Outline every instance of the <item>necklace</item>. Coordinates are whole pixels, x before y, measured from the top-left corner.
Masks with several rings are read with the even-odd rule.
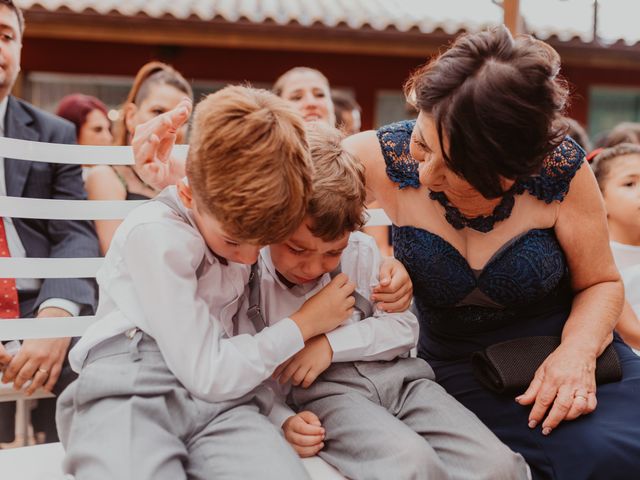
[[[456,207],[452,204],[444,192],[429,192],[429,198],[438,202],[445,208],[445,220],[457,230],[468,228],[484,233],[491,231],[497,223],[506,219],[511,215],[515,201],[514,196],[520,190],[516,187],[517,181],[504,195],[499,204],[495,207],[490,215],[474,217],[472,218],[467,217]]]

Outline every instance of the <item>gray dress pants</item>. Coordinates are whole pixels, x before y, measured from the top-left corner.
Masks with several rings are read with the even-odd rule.
[[[154,339],[138,331],[132,340],[123,335],[105,341],[92,349],[77,380],[68,387],[58,399],[57,425],[66,454],[63,466],[65,473],[74,475],[76,480],[113,480],[250,479],[297,480],[310,478],[294,451],[265,416],[271,408],[272,397],[268,389],[260,387],[240,399],[216,403],[210,403],[194,398],[168,369]]]
[[[401,358],[391,361],[333,363],[308,389],[294,387],[289,396],[289,404],[298,411],[309,410],[318,416],[325,429],[325,448],[318,454],[349,478],[356,480],[374,479],[387,480],[434,479],[487,480],[527,479],[528,468],[523,458],[509,449],[471,412],[465,408],[435,382],[433,370],[424,360],[415,358]]]

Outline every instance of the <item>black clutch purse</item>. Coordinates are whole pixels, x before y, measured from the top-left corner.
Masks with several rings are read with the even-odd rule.
[[[472,368],[474,376],[483,386],[498,394],[521,394],[526,390],[533,379],[536,371],[543,362],[560,344],[560,338],[553,336],[537,336],[520,338],[491,345],[484,350],[473,353],[471,359]],[[600,384],[618,381],[622,378],[622,371],[618,355],[611,343],[597,359],[596,366],[596,383]]]

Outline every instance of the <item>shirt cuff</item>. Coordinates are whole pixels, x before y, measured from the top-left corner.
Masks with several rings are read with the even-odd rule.
[[[354,360],[349,357],[349,353],[355,348],[354,341],[354,332],[345,326],[341,326],[325,334],[333,351],[333,355],[332,362],[340,362]]]
[[[59,308],[68,312],[72,316],[78,316],[80,312],[81,308],[80,304],[66,299],[58,298],[49,298],[41,303],[38,309],[38,313],[42,310],[46,308],[51,307]]]
[[[300,330],[295,322],[291,319],[287,317],[283,319],[263,330],[259,335],[266,335],[270,341],[274,352],[278,352],[278,364],[288,359],[304,347],[304,341]]]
[[[269,419],[277,428],[281,430],[284,422],[290,417],[295,415],[295,412],[291,408],[284,404],[276,400],[271,411],[269,415]]]

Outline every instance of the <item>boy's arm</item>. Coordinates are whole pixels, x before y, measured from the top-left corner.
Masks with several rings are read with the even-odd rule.
[[[143,318],[139,324],[147,325],[146,332],[155,339],[170,370],[193,395],[207,401],[220,401],[237,398],[249,392],[271,375],[275,368],[302,348],[304,343],[299,329],[292,320],[286,319],[254,336],[244,335],[224,339],[224,330],[219,319],[212,314],[208,304],[198,294],[198,281],[196,273],[205,252],[203,240],[185,226],[157,223],[136,226],[127,238],[123,260],[134,285]],[[233,282],[224,278],[224,270],[218,271],[219,285],[212,284],[209,288],[233,288]],[[230,298],[241,293],[230,291]],[[211,268],[227,268],[214,264]]]
[[[268,416],[269,420],[279,429],[281,429],[285,421],[292,416],[297,414],[287,405],[285,396],[281,390],[287,386],[271,386],[270,387],[274,393],[274,403],[271,411]]]
[[[343,325],[326,334],[332,349],[334,362],[386,360],[391,360],[413,348],[417,344],[419,326],[417,318],[409,311],[397,313],[386,313],[375,308],[373,315],[354,323]],[[341,260],[342,269],[356,284],[356,289],[366,298],[370,298],[372,286],[377,286],[381,257],[374,240],[363,233],[354,233],[355,243],[345,250]]]

